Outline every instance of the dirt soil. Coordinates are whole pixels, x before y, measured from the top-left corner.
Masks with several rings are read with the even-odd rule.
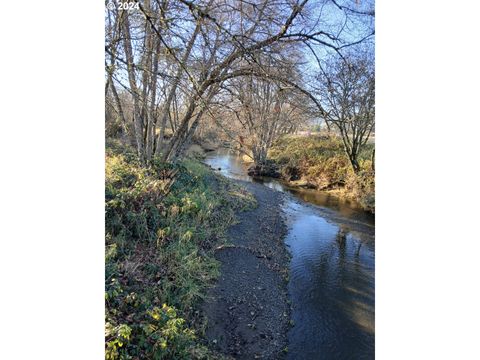
[[[238,213],[239,223],[230,228],[228,234],[230,246],[221,247],[216,252],[216,257],[221,263],[221,274],[215,287],[211,289],[203,306],[203,311],[208,320],[206,336],[211,347],[229,358],[240,359],[282,359],[286,355],[284,350],[287,346],[286,334],[289,328],[290,310],[287,293],[287,280],[289,257],[283,239],[287,231],[283,218],[281,207],[283,195],[260,184],[237,181],[256,196],[258,205],[256,209]]]

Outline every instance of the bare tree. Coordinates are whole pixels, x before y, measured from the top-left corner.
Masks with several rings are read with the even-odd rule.
[[[356,173],[361,169],[358,160],[358,155],[369,139],[375,125],[375,77],[373,56],[367,51],[358,51],[349,53],[341,57],[337,56],[327,61],[325,65],[321,66],[321,70],[317,78],[317,92],[326,111],[325,120],[331,123],[338,131],[342,139],[345,151],[349,159],[353,169]]]
[[[280,135],[293,132],[307,120],[307,114],[304,97],[290,87],[285,86],[283,82],[274,80],[268,77],[276,78],[275,74],[282,73],[282,77],[291,79],[297,77],[293,63],[280,67],[278,62],[273,70],[271,65],[262,64],[262,68],[269,76],[252,75],[237,78],[224,87],[229,92],[223,107],[230,116],[222,115],[223,121],[222,128],[235,134],[234,138],[240,146],[241,151],[245,147],[247,156],[251,156],[260,173],[267,162],[267,153],[273,143]],[[271,60],[266,60],[271,63]]]
[[[107,77],[106,92],[111,93],[111,103],[127,128],[131,128],[139,159],[146,165],[155,155],[168,162],[181,156],[203,118],[226,84],[236,78],[247,76],[279,81],[291,85],[281,74],[271,74],[257,59],[274,57],[280,47],[290,47],[298,43],[310,44],[312,51],[319,46],[337,50],[347,44],[340,37],[347,18],[338,17],[338,27],[332,27],[319,19],[326,16],[321,11],[312,11],[320,4],[326,4],[347,16],[352,16],[351,8],[330,0],[324,0],[310,4],[305,0],[256,0],[252,1],[204,0],[195,1],[185,0],[138,0],[139,10],[107,10],[107,30],[106,57]],[[132,106],[128,108],[123,107],[119,96],[119,89],[129,94]],[[310,6],[307,10],[315,14],[310,17],[305,9]],[[326,26],[320,31],[318,26]]]

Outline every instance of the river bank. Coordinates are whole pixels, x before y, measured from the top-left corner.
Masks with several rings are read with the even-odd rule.
[[[362,150],[358,155],[358,161],[360,169],[357,173],[353,171],[349,160],[345,153],[341,139],[333,134],[327,134],[316,133],[309,135],[285,135],[276,140],[268,152],[267,163],[261,166],[254,165],[253,158],[242,151],[236,150],[246,169],[245,173],[254,178],[260,179],[265,178],[278,179],[286,186],[293,189],[306,189],[315,191],[319,194],[327,194],[337,198],[341,201],[348,201],[368,212],[375,213],[375,181],[374,158],[374,143],[365,144]],[[190,152],[201,158],[208,152],[222,149],[221,145],[212,146],[208,144],[204,147],[200,143],[193,145]]]
[[[140,166],[132,150],[117,143],[109,143],[106,150],[105,209],[105,342],[106,359],[114,360],[127,358],[146,359],[158,358],[167,359],[219,359],[204,340],[205,317],[199,312],[199,307],[209,288],[219,276],[220,263],[215,258],[215,249],[227,243],[226,230],[236,222],[236,214],[253,207],[255,202],[251,194],[235,184],[216,174],[205,165],[193,159],[186,159],[176,165],[156,162],[147,167]]]
[[[268,154],[268,158],[279,173],[280,177],[292,187],[305,188],[329,193],[338,197],[355,201],[365,210],[374,213],[375,209],[375,181],[374,158],[374,144],[370,143],[365,145],[358,157],[360,169],[357,173],[353,171],[349,160],[344,151],[342,141],[336,136],[332,134],[316,134],[303,136],[286,135],[278,139],[273,145]]]
[[[221,263],[220,276],[215,287],[211,289],[203,307],[208,320],[206,332],[207,339],[220,352],[236,359],[282,359],[287,349],[287,332],[290,322],[290,309],[287,291],[288,269],[289,257],[283,240],[287,229],[282,217],[281,204],[283,200],[282,194],[259,184],[237,181],[256,197],[257,205],[255,209],[237,214],[240,222],[230,227],[227,233],[230,244],[217,249],[215,257]]]
[[[285,135],[277,140],[268,152],[267,163],[263,166],[255,166],[252,158],[237,150],[239,157],[245,166],[245,174],[257,179],[271,178],[280,180],[287,187],[300,190],[307,189],[318,193],[318,197],[324,194],[332,197],[336,197],[339,201],[348,202],[370,213],[375,214],[375,186],[374,153],[374,143],[367,143],[358,156],[360,169],[356,174],[352,169],[350,162],[344,151],[341,139],[333,134],[321,134],[317,133],[310,135]],[[200,141],[191,145],[187,153],[192,156],[203,158],[210,152],[224,149],[221,144],[204,143]]]

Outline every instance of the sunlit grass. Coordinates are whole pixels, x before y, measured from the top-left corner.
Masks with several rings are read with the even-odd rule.
[[[375,203],[375,181],[371,158],[374,144],[367,144],[359,155],[359,162],[361,170],[355,175],[348,158],[345,153],[341,139],[337,136],[322,134],[307,136],[294,136],[288,135],[277,140],[269,152],[269,158],[277,164],[284,179],[301,183],[320,190],[335,191],[338,195],[357,200],[363,208],[370,211],[374,211]]]

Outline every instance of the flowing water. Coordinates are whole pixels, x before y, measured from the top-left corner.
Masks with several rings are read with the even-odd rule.
[[[260,182],[273,189],[286,193],[286,200],[283,207],[289,229],[285,242],[291,253],[290,275],[288,288],[293,310],[292,317],[294,324],[288,335],[288,359],[374,359],[374,235],[375,227],[373,215],[365,212],[355,203],[341,200],[331,195],[313,190],[295,189],[280,181],[267,178],[252,179],[246,172],[246,166],[236,154],[227,150],[219,150],[208,154],[205,162],[226,176],[239,180]]]

